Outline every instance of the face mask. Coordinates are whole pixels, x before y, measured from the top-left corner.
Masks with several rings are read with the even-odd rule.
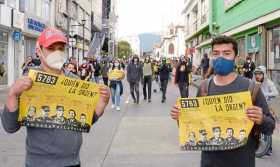
[[[117,67],[119,66],[119,63],[114,63],[114,66]]]
[[[213,67],[216,74],[223,76],[225,76],[232,72],[233,72],[234,68],[234,60],[228,60],[222,57],[220,57],[218,58],[213,60]]]
[[[50,67],[54,69],[60,70],[63,66],[63,65],[66,61],[66,56],[65,52],[57,50],[58,51],[55,51],[50,54],[46,57],[46,64]]]

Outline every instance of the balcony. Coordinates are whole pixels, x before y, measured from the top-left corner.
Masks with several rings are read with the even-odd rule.
[[[200,16],[197,17],[197,19],[193,19],[195,20],[184,27],[186,27],[185,29],[186,37],[187,39],[191,37],[196,34],[207,26],[208,26],[209,22],[208,15],[207,11],[204,15]]]

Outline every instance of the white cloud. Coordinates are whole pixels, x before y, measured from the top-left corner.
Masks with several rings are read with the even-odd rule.
[[[181,16],[181,12],[183,8],[183,0],[119,0],[118,9],[119,14],[119,18],[118,27],[119,32],[118,36],[120,37],[130,35],[135,35],[140,33],[149,32],[158,32],[164,29],[164,27],[172,22],[177,22]]]

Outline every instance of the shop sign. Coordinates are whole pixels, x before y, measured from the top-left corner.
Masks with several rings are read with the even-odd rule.
[[[36,31],[41,32],[45,29],[46,25],[45,24],[38,21],[32,18],[28,18],[27,21],[28,29],[30,29]]]
[[[261,44],[261,38],[259,34],[253,34],[255,35],[248,36],[247,41],[247,45],[248,53],[254,53],[259,52]]]
[[[22,35],[22,33],[18,31],[14,31],[13,34],[13,40],[18,41],[21,39]]]

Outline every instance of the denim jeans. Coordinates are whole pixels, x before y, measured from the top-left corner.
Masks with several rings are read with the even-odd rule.
[[[111,96],[113,105],[120,106],[120,99],[121,101],[120,94],[120,84],[116,84],[116,88],[114,89],[115,88],[111,88]]]
[[[93,78],[93,82],[97,83],[98,85],[100,78],[99,76],[94,76]]]

